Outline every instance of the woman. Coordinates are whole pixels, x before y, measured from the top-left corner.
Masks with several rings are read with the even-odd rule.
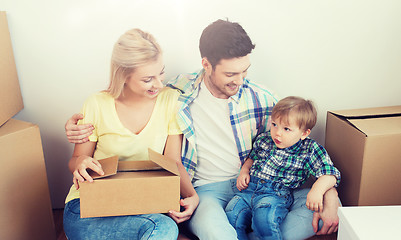
[[[179,93],[172,89],[163,87],[164,66],[160,47],[153,36],[138,29],[132,29],[123,34],[114,46],[111,63],[110,85],[107,90],[94,94],[87,99],[82,110],[84,117],[82,123],[92,123],[95,129],[87,142],[75,145],[74,152],[68,166],[73,174],[73,184],[66,199],[66,204],[64,212],[64,229],[68,239],[177,239],[178,233],[177,223],[188,220],[200,201],[181,162],[180,155],[182,139],[182,135],[175,118],[177,100]],[[94,218],[80,218],[79,183],[86,181],[93,182],[86,169],[91,169],[99,174],[104,174],[100,164],[96,159],[101,159],[114,155],[118,155],[120,161],[148,159],[148,147],[176,160],[180,173],[181,193],[182,199],[181,204],[185,209],[184,213],[171,211],[168,216],[161,214],[151,214]]]

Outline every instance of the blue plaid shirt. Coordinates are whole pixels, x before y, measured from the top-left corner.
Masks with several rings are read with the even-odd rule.
[[[277,99],[271,92],[260,86],[251,82],[247,79],[244,79],[244,82],[235,95],[230,97],[229,102],[230,119],[239,155],[239,158],[242,163],[246,160],[252,148],[252,144],[255,137],[259,134],[269,129],[270,127],[269,121],[272,109],[277,101]],[[182,154],[182,162],[187,171],[192,179],[195,173],[197,162],[196,140],[192,118],[190,110],[190,105],[198,95],[200,87],[199,87],[204,75],[204,69],[199,72],[180,75],[173,80],[169,82],[167,86],[180,90],[181,94],[178,100],[180,104],[178,112],[178,122],[184,135]]]
[[[336,187],[337,187],[340,181],[340,173],[337,168],[335,168],[328,154],[324,148],[312,139],[308,138],[299,141],[292,146],[284,149],[277,148],[272,139],[269,131],[259,135],[254,144],[253,149],[249,157],[254,161],[250,171],[250,175],[263,179],[267,179],[271,181],[281,182],[285,185],[291,188],[297,188],[303,184],[311,174],[318,178],[323,175],[333,175],[337,178]]]

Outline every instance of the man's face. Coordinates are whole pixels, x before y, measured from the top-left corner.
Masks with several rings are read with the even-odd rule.
[[[211,65],[206,58],[202,59],[202,63],[206,73],[204,79],[206,86],[213,96],[217,98],[226,99],[234,95],[238,92],[239,88],[243,83],[243,79],[246,77],[248,69],[250,66],[250,62],[249,55],[245,55],[247,56],[237,58],[227,59],[223,59],[216,65],[214,71]]]

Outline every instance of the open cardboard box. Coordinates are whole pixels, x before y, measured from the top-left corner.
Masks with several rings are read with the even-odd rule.
[[[119,161],[117,156],[99,160],[106,175],[100,176],[93,172],[90,173],[94,180],[92,183],[88,182],[80,183],[80,198],[81,218],[127,215],[159,213],[166,213],[170,210],[180,211],[180,178],[177,165],[175,161],[150,149],[149,150],[149,157],[150,161]]]
[[[336,111],[329,111],[327,114],[326,131],[326,139],[325,146],[335,165],[340,171],[342,176],[342,180],[338,188],[340,198],[344,206],[367,206],[390,205],[401,205],[401,193],[400,189],[401,181],[401,106],[393,106],[391,107],[385,107],[361,109]]]

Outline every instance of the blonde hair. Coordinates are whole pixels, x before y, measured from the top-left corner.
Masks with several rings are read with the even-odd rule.
[[[274,120],[279,119],[284,122],[288,123],[289,115],[294,114],[294,118],[300,129],[304,130],[311,129],[315,126],[317,119],[317,113],[313,103],[311,100],[306,100],[300,97],[293,96],[289,96],[281,100],[273,107],[272,114],[272,119]]]
[[[161,48],[152,35],[139,29],[131,29],[122,35],[115,44],[113,50],[111,59],[110,82],[108,89],[105,91],[115,98],[119,97],[123,91],[124,85],[128,77],[134,72],[136,68],[158,59],[162,52]]]

